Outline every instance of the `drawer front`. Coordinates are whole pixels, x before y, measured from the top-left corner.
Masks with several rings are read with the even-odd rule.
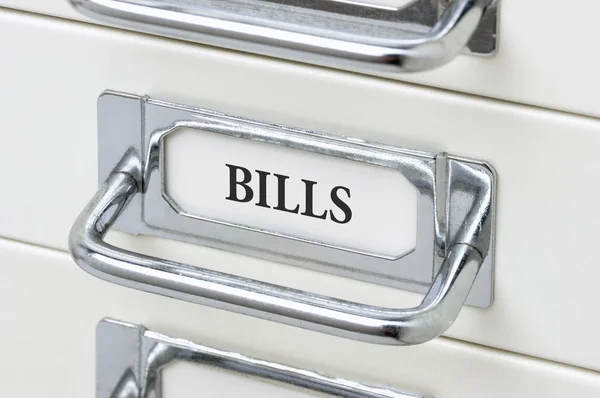
[[[4,145],[0,146],[0,166],[4,172],[3,183],[13,194],[3,196],[0,212],[0,235],[66,251],[69,227],[97,188],[96,98],[105,88],[112,88],[277,123],[357,137],[403,147],[452,154],[489,161],[498,171],[498,203],[495,302],[490,309],[465,308],[446,336],[597,370],[600,369],[600,353],[596,343],[600,322],[589,315],[597,312],[600,294],[596,287],[597,259],[593,250],[599,218],[589,216],[593,205],[600,199],[600,191],[594,181],[600,169],[596,148],[600,142],[600,124],[597,120],[414,87],[394,82],[250,56],[147,36],[2,10],[0,20],[2,46],[10,61],[2,65],[0,104],[4,111],[0,124]],[[418,301],[418,295],[223,252],[162,240],[114,234],[112,240],[142,252],[355,301],[394,307],[406,307]]]
[[[493,57],[460,56],[445,66],[427,73],[393,75],[386,77],[452,90],[593,116],[600,117],[600,108],[596,93],[600,85],[600,77],[597,72],[600,68],[600,59],[594,51],[589,51],[595,44],[597,16],[600,12],[600,3],[592,0],[581,1],[575,6],[559,0],[523,0],[517,1],[501,0],[500,7],[498,50]],[[0,0],[0,5],[39,13],[92,22],[72,9],[67,0]]]
[[[207,345],[293,366],[324,372],[353,380],[396,388],[439,398],[499,397],[526,398],[533,396],[560,398],[567,396],[590,398],[600,395],[600,377],[597,373],[441,338],[427,344],[411,347],[389,347],[355,342],[152,295],[105,283],[90,277],[77,268],[66,253],[7,241],[0,241],[0,269],[4,277],[0,279],[0,326],[3,331],[0,351],[4,359],[0,364],[0,371],[3,375],[3,389],[8,395],[44,397],[91,397],[94,393],[96,323],[105,316],[143,324],[156,331],[175,337],[188,339]],[[166,370],[164,388],[165,398],[195,396],[210,391],[225,380],[234,383],[231,377],[200,366],[181,364]],[[270,391],[267,387],[240,380],[242,387],[250,383],[252,389],[245,391],[244,397],[262,391]],[[299,397],[296,391],[276,390],[279,397]],[[233,397],[238,395],[227,395],[220,389],[219,397]]]

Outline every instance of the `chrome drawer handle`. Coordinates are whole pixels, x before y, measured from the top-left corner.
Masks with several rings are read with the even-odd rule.
[[[415,37],[398,39],[366,37],[362,34],[333,32],[326,29],[307,29],[289,28],[299,8],[271,4],[270,7],[279,7],[265,16],[253,16],[243,11],[233,14],[214,9],[220,6],[213,2],[183,2],[179,0],[70,0],[73,6],[86,16],[130,29],[244,51],[363,72],[417,72],[433,69],[449,62],[465,48],[480,24],[488,5],[495,4],[490,0],[452,0],[438,20],[428,33]],[[491,28],[485,27],[486,38],[478,42],[493,42],[482,53],[489,54],[495,50],[496,23],[494,18]],[[253,10],[261,10],[267,3],[246,1],[237,3],[256,3]],[[358,6],[346,3],[336,3],[336,9]],[[357,21],[342,21],[336,24],[351,26]],[[438,13],[436,8],[416,14]],[[364,29],[371,34],[375,31],[372,26]],[[360,15],[369,15],[370,11],[366,9]],[[274,16],[282,20],[270,21]]]
[[[484,184],[480,186],[476,180],[464,182],[474,187],[461,187],[466,192],[475,187],[476,199],[468,210],[454,241],[449,244],[447,254],[435,279],[423,301],[418,307],[407,309],[384,308],[351,302],[297,290],[135,253],[115,247],[102,240],[129,202],[139,191],[141,163],[134,153],[127,152],[76,221],[70,233],[69,245],[72,256],[79,266],[91,274],[114,283],[191,302],[198,303],[317,331],[373,343],[408,345],[423,343],[440,335],[453,323],[465,301],[478,272],[490,243],[489,219],[492,206],[492,187]]]

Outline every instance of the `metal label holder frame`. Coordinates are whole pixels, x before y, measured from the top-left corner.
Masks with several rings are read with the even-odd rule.
[[[347,398],[425,398],[420,395],[402,392],[390,388],[365,384],[268,361],[248,357],[241,354],[208,347],[185,340],[170,337],[148,330],[141,326],[110,319],[104,319],[97,325],[96,340],[96,398],[161,398],[161,370],[177,361],[182,361],[219,368],[268,381],[272,381],[309,390]]]
[[[123,232],[170,238],[334,274],[420,293],[427,293],[446,254],[448,242],[453,242],[466,217],[466,213],[476,199],[473,194],[464,189],[464,185],[480,180],[491,188],[492,201],[495,201],[495,175],[493,169],[486,163],[444,155],[409,150],[367,142],[357,139],[306,131],[239,118],[201,109],[106,90],[98,99],[99,181],[104,181],[114,169],[125,152],[133,150],[143,160],[141,188],[143,195],[136,195],[115,223],[115,228]],[[419,191],[417,247],[413,251],[399,258],[391,259],[369,253],[363,253],[274,233],[267,234],[248,228],[189,217],[176,210],[164,195],[162,180],[162,142],[165,136],[179,127],[186,127],[249,139],[347,158],[357,161],[395,168],[404,174]],[[488,224],[490,241],[478,274],[465,304],[480,307],[489,307],[493,299],[494,204]],[[268,247],[280,247],[283,251],[275,252]]]

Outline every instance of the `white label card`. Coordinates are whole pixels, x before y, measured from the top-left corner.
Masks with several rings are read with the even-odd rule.
[[[186,128],[177,130],[165,138],[164,167],[164,191],[182,214],[302,240],[315,242],[329,246],[391,258],[397,258],[415,249],[417,236],[417,210],[418,190],[396,169],[271,144]]]
[[[207,397],[230,398],[262,398],[267,397],[290,398],[320,398],[330,397],[330,395],[312,391],[280,383],[272,382],[230,371],[205,365],[201,365],[181,362],[171,364],[162,370],[162,398],[192,398]]]

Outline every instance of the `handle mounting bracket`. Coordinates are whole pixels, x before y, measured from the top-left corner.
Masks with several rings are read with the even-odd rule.
[[[73,226],[69,241],[71,255],[83,269],[100,278],[130,287],[363,341],[386,344],[418,344],[438,336],[452,324],[464,304],[486,307],[492,303],[495,200],[495,173],[487,163],[445,155],[410,150],[349,138],[264,123],[138,96],[107,91],[99,99],[99,177],[103,184]],[[303,230],[287,233],[262,226],[243,225],[208,215],[190,215],[173,206],[165,192],[165,141],[172,133],[188,129],[195,136],[223,139],[228,145],[249,144],[248,152],[267,146],[265,155],[252,157],[253,161],[268,160],[281,151],[288,151],[277,165],[283,167],[288,160],[293,168],[308,153],[310,164],[317,164],[323,158],[343,163],[345,167],[366,167],[350,174],[346,168],[323,166],[318,171],[343,170],[334,177],[351,175],[351,182],[358,182],[365,170],[367,188],[352,191],[367,198],[370,191],[374,192],[378,206],[362,207],[357,213],[379,212],[384,203],[377,190],[402,180],[416,193],[415,207],[409,207],[416,216],[416,241],[414,249],[395,256],[383,251],[370,251],[344,244],[357,236],[349,235],[347,242],[302,236]],[[411,309],[382,308],[331,298],[130,252],[104,242],[105,235],[112,226],[122,231],[177,239],[367,281],[425,293],[423,304]],[[394,199],[384,220],[368,217],[364,227],[344,230],[358,233],[356,242],[362,243],[378,233],[379,228],[394,217],[394,210],[404,204]],[[205,170],[226,169],[219,155],[227,152],[207,146],[211,141],[205,141],[201,152],[194,151],[195,157],[217,160]],[[215,190],[221,203],[224,195],[210,183],[202,192],[207,199]],[[393,174],[380,185],[370,185],[387,171]],[[261,219],[275,219],[279,215],[270,213]],[[396,234],[410,226],[401,222]],[[283,225],[291,225],[288,217]]]

